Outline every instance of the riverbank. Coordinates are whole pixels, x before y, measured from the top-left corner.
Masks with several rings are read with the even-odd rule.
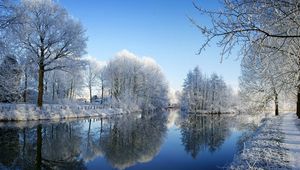
[[[74,118],[95,117],[105,117],[118,114],[122,114],[125,112],[121,109],[115,108],[104,108],[99,105],[79,105],[75,104],[71,105],[47,104],[44,104],[42,108],[40,108],[33,104],[0,104],[0,121],[22,121],[39,120],[43,120],[66,119]]]
[[[282,113],[280,116],[263,119],[261,124],[257,130],[251,135],[246,137],[247,138],[243,144],[243,149],[235,156],[234,160],[228,168],[229,169],[300,169],[300,163],[298,159],[300,156],[300,120],[296,118],[295,113]]]

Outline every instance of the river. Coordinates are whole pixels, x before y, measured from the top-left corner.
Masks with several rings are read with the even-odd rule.
[[[238,145],[240,138],[245,130],[237,122],[232,115],[205,115],[183,114],[176,110],[172,110],[165,113],[135,113],[107,118],[94,118],[54,121],[5,122],[0,123],[0,169],[128,169],[132,170],[149,169],[163,169],[182,170],[187,169],[191,170],[196,169],[221,169],[229,165],[233,159],[234,155],[238,150]]]

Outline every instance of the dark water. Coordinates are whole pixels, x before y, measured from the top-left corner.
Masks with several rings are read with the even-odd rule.
[[[73,120],[58,122],[34,122],[2,123],[0,127],[0,169],[130,169],[134,170],[149,169],[168,169],[177,170],[210,169],[218,169],[223,168],[232,161],[234,154],[237,150],[237,143],[242,133],[236,126],[231,117],[227,115],[223,116],[213,115],[215,116],[183,115],[176,111],[171,111],[170,113],[148,114],[133,114],[115,117],[108,119],[87,119]]]

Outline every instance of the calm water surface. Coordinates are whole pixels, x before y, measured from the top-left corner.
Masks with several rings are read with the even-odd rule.
[[[181,114],[177,111],[171,111],[167,113],[151,114],[142,113],[126,115],[115,117],[108,119],[88,119],[72,120],[57,122],[30,122],[8,123],[0,123],[0,169],[130,169],[134,170],[149,169],[170,169],[174,170],[213,169],[218,169],[223,168],[232,161],[234,154],[237,150],[237,143],[242,133],[237,126],[238,126],[230,116],[226,115],[223,116],[217,115],[210,116],[188,115]]]

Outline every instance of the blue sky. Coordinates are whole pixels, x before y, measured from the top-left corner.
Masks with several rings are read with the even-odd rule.
[[[202,23],[208,23],[207,18],[202,18],[192,4],[192,0],[59,0],[58,2],[74,17],[80,20],[87,31],[88,40],[87,47],[87,54],[106,62],[118,52],[125,49],[139,56],[153,57],[162,68],[171,87],[178,90],[181,89],[184,79],[188,71],[198,65],[203,72],[208,74],[215,72],[223,76],[224,80],[235,88],[238,86],[238,77],[240,73],[239,61],[236,61],[236,56],[231,57],[220,63],[220,49],[213,44],[198,56],[196,54],[204,40],[201,34],[193,24],[188,20],[187,15]],[[205,7],[214,8],[217,4],[210,0],[199,0],[199,3]]]

